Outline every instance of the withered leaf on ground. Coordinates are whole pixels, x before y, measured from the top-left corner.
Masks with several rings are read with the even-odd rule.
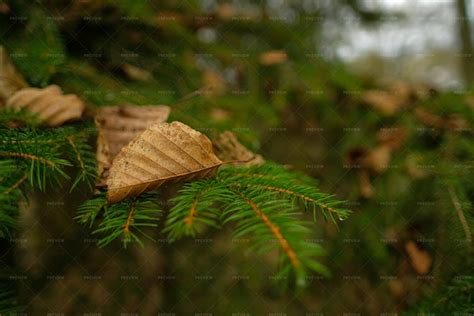
[[[168,183],[204,178],[214,175],[222,161],[216,157],[212,149],[212,143],[206,136],[184,124],[180,122],[154,124],[130,143],[124,147],[113,161],[107,181],[108,191],[107,198],[110,203],[117,202],[125,198],[139,195],[143,192],[155,189]]]
[[[284,62],[288,59],[288,57],[285,51],[281,50],[272,50],[274,51],[269,51],[262,53],[259,57],[259,62],[263,65],[268,66],[273,65],[280,64]]]
[[[226,131],[218,135],[217,139],[213,142],[217,155],[221,160],[225,162],[229,162],[236,165],[244,165],[249,166],[260,165],[264,163],[265,161],[262,156],[254,153],[241,144],[237,139],[234,132]]]
[[[380,145],[368,151],[367,155],[364,159],[364,166],[373,172],[377,174],[381,174],[385,172],[389,166],[391,158],[392,149],[387,145]]]
[[[445,117],[440,116],[432,113],[422,108],[417,108],[414,113],[417,119],[422,123],[428,126],[430,126],[436,129],[445,129],[454,132],[459,132],[464,130],[468,130],[469,128],[467,121],[463,118],[455,114]]]
[[[374,195],[375,191],[373,186],[371,183],[369,174],[367,170],[365,169],[361,169],[357,172],[359,187],[360,193],[363,197],[368,199],[372,197]]]
[[[61,125],[65,122],[81,118],[85,105],[82,100],[73,94],[64,95],[59,87],[55,85],[51,85],[43,89],[39,88],[26,88],[19,90],[10,97],[7,101],[6,106],[11,108],[20,109],[24,108],[29,111],[36,114],[41,122],[53,127]]]
[[[126,63],[121,67],[126,76],[130,79],[133,80],[146,82],[151,80],[153,77],[152,73],[146,70],[130,64]]]
[[[0,46],[0,100],[6,101],[10,97],[17,91],[24,88],[28,87],[27,83],[23,77],[17,70],[7,53],[5,48],[2,46]]]
[[[432,262],[432,258],[430,254],[425,250],[419,248],[415,242],[410,240],[405,245],[405,249],[410,259],[410,262],[414,270],[419,274],[423,275],[428,273],[431,267]]]
[[[165,122],[169,116],[170,108],[164,105],[156,106],[151,105],[149,106],[108,106],[99,108],[96,112],[95,120],[98,128],[97,150],[96,155],[98,164],[99,186],[105,185],[105,179],[107,178],[109,169],[115,156],[119,153],[122,148],[143,132],[150,126],[156,123]]]
[[[203,74],[203,79],[202,79],[204,86],[208,88],[208,92],[205,96],[213,96],[222,95],[225,91],[227,87],[226,88],[227,85],[225,80],[219,73],[211,71],[204,71]]]
[[[394,150],[398,149],[402,146],[406,139],[407,135],[406,130],[402,127],[394,127],[390,128],[385,128],[380,130],[377,134],[377,138],[378,142],[389,147]]]
[[[387,116],[391,116],[398,112],[403,105],[406,100],[403,96],[397,95],[390,92],[385,91],[381,90],[368,90],[362,95],[362,100],[376,111],[383,115]]]

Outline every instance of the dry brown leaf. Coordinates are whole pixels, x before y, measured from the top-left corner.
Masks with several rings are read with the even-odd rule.
[[[430,167],[430,165],[426,165],[426,162],[424,162],[421,156],[413,153],[410,154],[406,156],[404,168],[407,174],[411,177],[415,179],[420,179],[425,178],[431,175],[434,170],[434,166]]]
[[[113,161],[107,181],[108,191],[107,198],[110,203],[117,202],[125,198],[138,195],[143,192],[152,190],[168,183],[204,178],[214,175],[218,168],[222,163],[212,151],[212,144],[206,136],[184,124],[180,122],[154,124],[130,143],[124,147]]]
[[[448,117],[442,117],[438,115],[432,113],[426,110],[418,107],[415,111],[415,115],[418,120],[422,123],[433,128],[451,130],[449,131],[457,132],[468,129],[468,124],[466,120],[459,116],[454,114]]]
[[[400,148],[405,141],[406,137],[406,132],[404,128],[402,127],[393,127],[395,128],[391,128],[381,129],[377,134],[377,138],[379,143],[389,146],[391,149],[396,150]]]
[[[97,142],[97,149],[96,156],[98,164],[98,173],[100,182],[104,182],[108,175],[108,171],[115,156],[119,153],[122,148],[152,125],[156,123],[166,122],[171,109],[167,106],[162,105],[160,106],[112,106],[102,107],[97,110],[95,119],[99,130]]]
[[[388,285],[390,291],[394,297],[398,298],[402,298],[405,293],[403,282],[397,279],[392,279],[394,280],[389,280]]]
[[[381,90],[368,90],[362,95],[362,100],[371,107],[382,115],[389,116],[393,115],[403,106],[405,102],[405,98],[399,95],[393,94],[389,92]]]
[[[398,97],[405,102],[408,102],[412,96],[413,86],[411,83],[403,81],[394,81],[396,82],[392,82],[387,88],[387,92],[388,91],[393,95],[397,96]]]
[[[434,95],[437,93],[437,89],[435,87],[425,84],[419,83],[421,84],[413,84],[412,87],[412,95],[418,100],[425,100]]]
[[[5,48],[2,46],[0,46],[0,99],[6,100],[10,97],[17,91],[24,88],[28,87],[27,83],[23,77],[17,70],[7,53]]]
[[[432,261],[432,257],[428,252],[424,250],[419,248],[415,242],[410,240],[405,245],[405,249],[410,259],[410,262],[414,270],[419,274],[423,275],[428,273],[431,267]]]
[[[209,88],[209,93],[205,95],[207,95],[214,96],[223,94],[226,90],[226,82],[224,78],[219,74],[215,72],[210,71],[207,71],[203,72],[203,82],[204,86]]]
[[[259,60],[262,65],[268,66],[273,65],[280,64],[284,62],[288,59],[288,57],[285,51],[279,50],[273,50],[275,51],[270,51],[262,53],[259,57]]]
[[[0,3],[0,14],[6,14],[10,13],[10,8],[8,4],[4,2]]]
[[[372,197],[376,191],[371,183],[369,174],[367,170],[365,169],[362,169],[357,172],[358,177],[359,187],[360,193],[363,197],[368,199]]]
[[[444,122],[443,118],[437,115],[431,113],[421,108],[416,108],[414,113],[415,113],[416,118],[422,123],[429,126],[436,128],[440,128],[440,129],[444,127]]]
[[[251,166],[260,165],[264,163],[265,161],[262,156],[254,153],[241,144],[237,139],[234,133],[229,131],[226,131],[218,135],[217,139],[213,143],[216,149],[216,153],[219,158],[220,159],[225,162],[231,162],[232,164],[239,165]]]
[[[153,76],[150,72],[146,70],[127,63],[126,63],[122,65],[122,69],[125,74],[129,79],[139,81],[146,82],[151,80]]]
[[[37,88],[25,88],[18,91],[11,96],[7,101],[6,106],[12,108],[20,109],[24,108],[33,113],[37,114],[40,121],[50,126],[59,126],[67,121],[76,120],[80,118],[85,107],[83,101],[73,94],[64,95],[59,87],[54,84],[43,89]]]
[[[161,27],[166,26],[170,24],[174,24],[176,23],[181,25],[185,25],[186,23],[186,17],[176,11],[160,11],[158,15],[155,18],[156,24]]]
[[[233,5],[231,4],[225,3],[223,3],[219,5],[216,11],[216,13],[217,17],[223,20],[229,20],[234,16],[236,15],[236,11]]]
[[[387,145],[380,145],[369,151],[367,155],[364,159],[364,166],[376,173],[380,174],[386,171],[389,166],[391,158],[391,148]]]
[[[213,120],[217,122],[221,122],[229,120],[231,117],[231,112],[228,111],[220,108],[212,108],[210,112],[210,116]]]

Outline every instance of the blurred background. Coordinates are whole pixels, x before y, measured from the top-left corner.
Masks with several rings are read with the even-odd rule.
[[[330,279],[313,275],[305,292],[282,291],[275,283],[275,255],[259,256],[246,252],[246,243],[231,238],[230,230],[207,231],[200,237],[169,244],[162,233],[156,232],[156,242],[124,249],[119,241],[102,249],[96,246],[96,236],[73,221],[77,205],[92,195],[86,187],[71,195],[68,190],[51,188],[47,193],[35,193],[21,211],[21,228],[17,237],[1,245],[1,263],[10,269],[8,280],[19,289],[19,300],[28,315],[54,314],[81,315],[370,315],[474,313],[474,284],[472,247],[474,184],[473,178],[474,68],[474,2],[470,0],[273,0],[262,1],[172,0],[71,0],[25,1],[0,1],[0,41],[31,85],[41,87],[54,83],[84,99],[91,109],[105,105],[170,104],[172,120],[181,120],[211,137],[222,130],[232,130],[243,143],[266,158],[318,178],[322,190],[343,199],[354,213],[338,226],[320,221],[313,235],[328,253],[322,260],[332,273]]]

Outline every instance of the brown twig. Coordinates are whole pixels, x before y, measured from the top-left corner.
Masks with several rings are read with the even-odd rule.
[[[468,252],[471,253],[472,249],[472,235],[471,231],[464,214],[462,210],[461,204],[452,186],[448,186],[448,191],[457,214],[463,228],[467,243]]]

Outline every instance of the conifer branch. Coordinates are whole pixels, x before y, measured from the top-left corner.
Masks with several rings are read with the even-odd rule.
[[[294,268],[297,269],[300,267],[300,263],[295,252],[288,242],[283,236],[279,227],[273,223],[263,211],[250,199],[246,197],[243,193],[238,191],[233,191],[238,195],[254,210],[256,214],[265,224],[271,231],[280,244],[283,250],[286,254],[290,260]]]
[[[99,202],[82,208],[82,217],[79,217],[79,220],[93,222],[102,207],[104,210],[104,217],[98,228],[93,231],[94,234],[100,234],[104,236],[99,240],[98,245],[102,247],[121,237],[125,248],[131,242],[136,242],[142,246],[141,236],[149,239],[153,239],[143,230],[148,227],[157,227],[157,222],[161,215],[162,211],[158,208],[157,201],[157,196],[154,194],[144,194],[138,199],[133,198],[125,200],[119,203],[105,206],[100,202],[105,199],[104,195],[98,198]]]
[[[189,214],[185,217],[184,222],[188,227],[192,227],[195,216],[196,218],[197,213],[196,208],[197,201],[198,200],[194,199],[190,208]]]
[[[51,160],[46,159],[46,158],[27,153],[15,152],[0,152],[0,157],[15,158],[20,158],[28,160],[37,161],[44,164],[48,165],[53,168],[56,167],[56,163]]]
[[[125,235],[129,234],[130,232],[130,227],[133,221],[133,217],[135,210],[135,206],[136,202],[134,200],[131,204],[129,211],[129,212],[126,223],[123,226],[123,230]]]
[[[2,194],[8,195],[11,192],[16,189],[26,180],[27,180],[28,176],[25,174],[11,186],[5,190]]]
[[[170,201],[175,205],[170,210],[163,230],[168,236],[172,240],[178,239],[184,236],[194,236],[199,232],[207,225],[214,227],[218,227],[221,210],[217,205],[222,199],[225,194],[227,189],[220,184],[216,179],[206,179],[187,184],[180,190],[178,195]]]
[[[82,160],[80,152],[79,152],[77,147],[75,143],[74,142],[74,138],[73,136],[69,136],[66,138],[69,144],[70,144],[76,155],[77,161],[79,162],[79,166],[81,170],[85,170],[85,166],[83,160]]]
[[[341,219],[348,215],[348,211],[338,207],[339,203],[332,196],[317,191],[312,180],[307,178],[302,178],[274,164],[269,164],[253,168],[230,167],[220,170],[215,179],[203,179],[185,184],[171,201],[173,206],[169,211],[163,230],[170,240],[176,240],[186,236],[194,236],[207,226],[216,227],[232,222],[236,225],[234,235],[238,238],[246,236],[253,240],[250,248],[258,253],[267,252],[276,248],[281,250],[282,267],[280,271],[282,279],[287,279],[290,273],[294,273],[299,285],[304,285],[307,272],[312,271],[323,274],[328,274],[327,269],[315,260],[323,253],[319,245],[306,241],[311,239],[311,231],[297,209],[299,205],[319,207],[327,217]],[[143,226],[155,227],[159,212],[145,214],[140,212],[140,204],[150,199],[151,195],[146,194],[134,199],[128,199],[116,204],[108,205],[104,194],[81,205],[77,218],[81,223],[93,225],[102,209],[103,219],[94,233],[103,235],[98,245],[104,246],[116,239],[121,237],[125,246],[132,241],[140,242],[141,232],[139,228]],[[145,216],[140,222],[140,214]]]

